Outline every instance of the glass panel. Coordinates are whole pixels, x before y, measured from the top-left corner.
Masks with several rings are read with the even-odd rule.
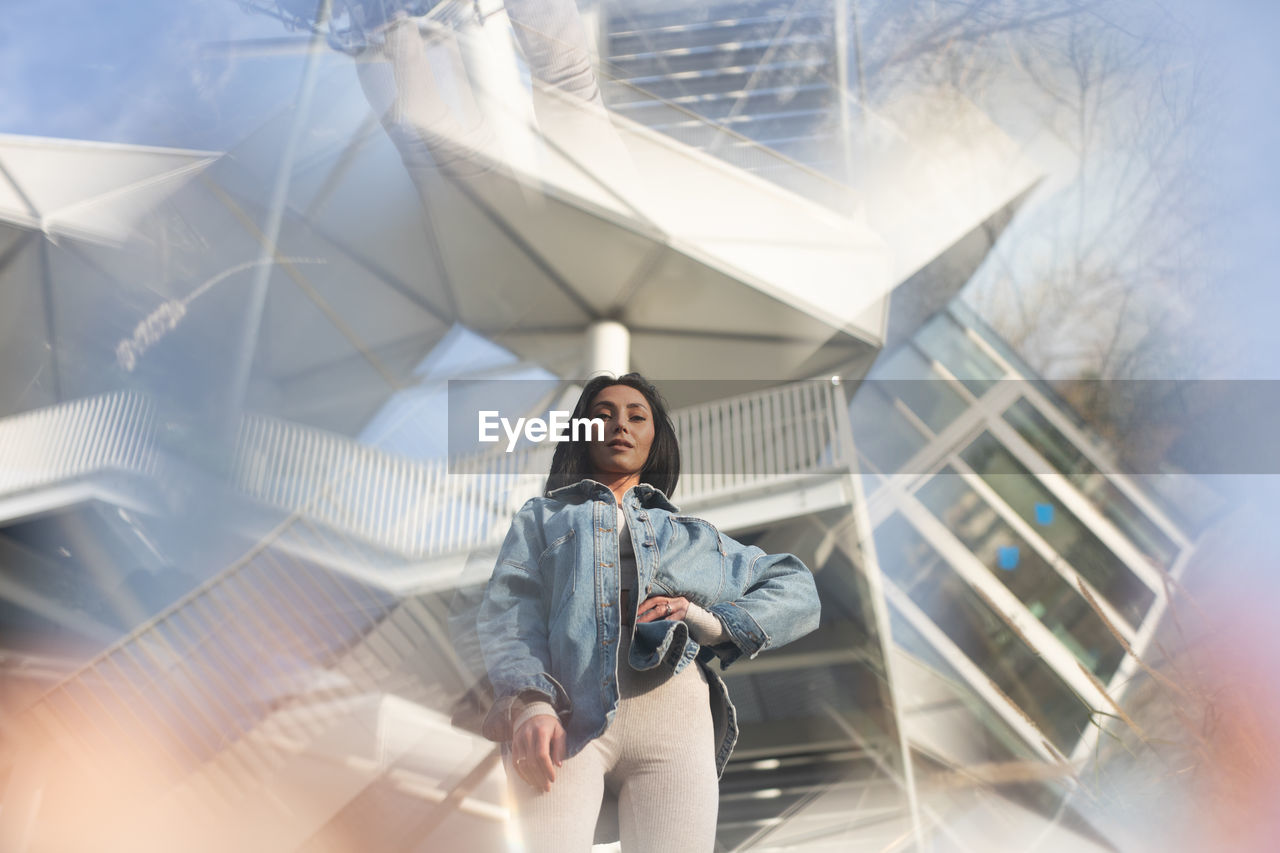
[[[944,564],[940,555],[899,512],[895,512],[875,528],[874,539],[878,559],[883,574],[892,580],[905,593],[912,596],[917,586],[928,583]]]
[[[721,780],[722,790],[733,795],[766,788],[782,789],[780,795],[767,799],[727,796],[720,812],[720,845],[742,846],[742,827],[783,818],[819,790],[835,789],[837,799],[865,784],[883,785],[885,791],[895,791],[892,781],[903,773],[904,763],[884,658],[889,638],[881,635],[874,607],[879,600],[871,593],[848,506],[733,534],[736,542],[750,541],[769,553],[793,553],[812,569],[821,604],[819,629],[757,659],[740,659],[722,674],[737,711],[740,739]],[[851,792],[841,809],[815,817],[815,833],[842,824],[857,804]]]
[[[1141,550],[1156,568],[1167,569],[1171,566],[1178,553],[1178,546],[1160,529],[1158,525],[1104,475],[1024,397],[1015,403],[1005,412],[1004,417],[1027,442],[1082,492],[1112,524]]]
[[[1038,758],[1022,737],[983,699],[954,667],[926,640],[897,608],[890,607],[890,626],[894,643],[907,658],[907,666],[896,665],[895,691],[909,736],[916,746],[933,741],[942,745],[934,751],[955,763],[992,762]],[[962,723],[939,706],[941,697],[946,695],[971,718],[971,722]],[[916,685],[923,673],[928,673],[928,683]],[[917,713],[922,717],[918,726],[913,719]]]
[[[1020,462],[989,433],[984,433],[960,454],[1019,515],[1032,524],[1044,539],[1078,572],[1099,590],[1132,625],[1138,626],[1156,598],[1153,591],[1134,574],[1131,569],[1073,514],[1068,511]]]
[[[882,568],[945,635],[984,672],[1013,703],[1023,710],[1058,749],[1068,754],[1090,721],[1090,710],[1067,684],[968,586],[901,515],[896,513],[876,528],[874,539]]]
[[[900,398],[935,434],[940,432],[967,408],[968,404],[949,382],[936,372],[927,359],[911,346],[903,346],[882,362],[876,364],[872,375],[881,385],[881,389],[888,395]]]
[[[885,474],[898,473],[909,459],[926,444],[926,439],[916,427],[893,406],[876,383],[864,383],[854,393],[849,409],[855,445],[858,451],[879,472]]]
[[[1073,654],[1081,663],[1105,682],[1115,671],[1125,654],[1122,645],[1079,593],[949,467],[926,483],[916,494],[919,499]]]
[[[926,355],[943,365],[976,396],[980,396],[992,387],[1004,374],[1003,368],[988,356],[948,314],[938,314],[915,335],[915,342]]]
[[[737,708],[741,733],[738,748],[746,752],[789,751],[848,740],[846,731],[832,714],[837,712],[865,741],[888,754],[897,752],[897,737],[884,678],[883,643],[877,631],[871,597],[854,538],[834,531],[849,530],[847,506],[732,537],[741,544],[749,540],[769,553],[793,553],[811,568],[822,604],[819,629],[760,660],[739,660],[724,675],[736,705],[741,692],[745,702]],[[785,657],[793,661],[793,676],[802,687],[785,691],[789,696],[778,695],[778,662]],[[818,548],[824,537],[818,530],[827,530],[836,547]],[[765,675],[754,674],[757,666],[768,667]]]

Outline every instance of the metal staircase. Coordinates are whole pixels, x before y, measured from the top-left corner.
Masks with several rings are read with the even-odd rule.
[[[492,759],[492,745],[449,728],[447,714],[472,678],[450,647],[447,619],[457,567],[505,534],[505,518],[542,474],[522,473],[539,458],[502,459],[505,470],[494,476],[448,478],[439,464],[398,459],[334,435],[260,418],[248,418],[243,429],[229,483],[247,515],[285,516],[268,534],[248,541],[240,559],[98,654],[25,708],[6,730],[11,772],[6,797],[20,801],[34,778],[45,799],[42,817],[72,809],[79,780],[98,779],[107,791],[121,761],[135,762],[133,778],[99,799],[117,825],[165,839],[199,817],[224,830],[248,810],[281,828],[273,837],[297,847],[341,814],[358,821],[357,797],[370,786],[400,785],[454,812],[464,804],[492,829],[501,810],[498,791],[478,800],[465,793],[449,798],[469,771]],[[846,480],[853,455],[843,394],[830,383],[804,382],[674,412],[689,475],[682,479],[680,505],[734,529],[734,509],[743,498],[755,522],[767,521],[769,499],[783,518],[821,500],[844,500],[829,484]],[[89,409],[122,415],[109,421],[137,447],[152,447],[155,416],[145,400],[131,394],[99,398]],[[437,727],[451,757],[434,767],[419,744],[386,749],[388,716]],[[153,454],[137,453],[68,469],[79,480],[154,470]],[[67,826],[42,818],[32,849],[74,849],[80,842]],[[301,791],[309,780],[333,795],[318,811],[276,802],[281,789]],[[57,421],[57,412],[0,425],[0,446],[20,447],[25,423]],[[21,486],[57,487],[57,477],[28,477]],[[493,788],[487,771],[468,786]]]
[[[780,165],[752,152],[758,145],[820,169],[833,165],[817,153],[837,151],[839,94],[832,4],[807,0],[785,4],[755,1],[742,4],[608,4],[605,95],[611,110],[756,172],[766,173]],[[725,129],[742,139],[726,139]]]

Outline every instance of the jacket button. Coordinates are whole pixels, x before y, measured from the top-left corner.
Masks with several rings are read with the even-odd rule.
[[[650,584],[646,586],[646,594],[650,593],[652,589],[652,584]]]
[[[638,520],[647,521],[648,517],[647,513],[641,513],[637,515]]]

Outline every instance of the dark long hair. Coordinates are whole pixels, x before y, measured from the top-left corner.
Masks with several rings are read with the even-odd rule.
[[[633,372],[618,377],[600,376],[590,379],[584,387],[572,413],[571,419],[586,418],[592,401],[601,390],[614,385],[626,385],[638,391],[644,396],[652,414],[655,433],[648,457],[640,473],[640,480],[660,489],[668,498],[672,498],[679,479],[680,457],[678,442],[665,402],[657,388],[640,374]],[[544,495],[557,488],[577,482],[592,475],[588,441],[569,441],[557,442],[548,476],[544,488]]]

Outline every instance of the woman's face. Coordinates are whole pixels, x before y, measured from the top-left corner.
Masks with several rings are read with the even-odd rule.
[[[589,444],[589,458],[596,474],[638,474],[647,461],[655,432],[652,413],[643,394],[629,385],[612,385],[604,388],[596,394],[587,412],[587,417],[604,420],[603,441],[594,441]]]

